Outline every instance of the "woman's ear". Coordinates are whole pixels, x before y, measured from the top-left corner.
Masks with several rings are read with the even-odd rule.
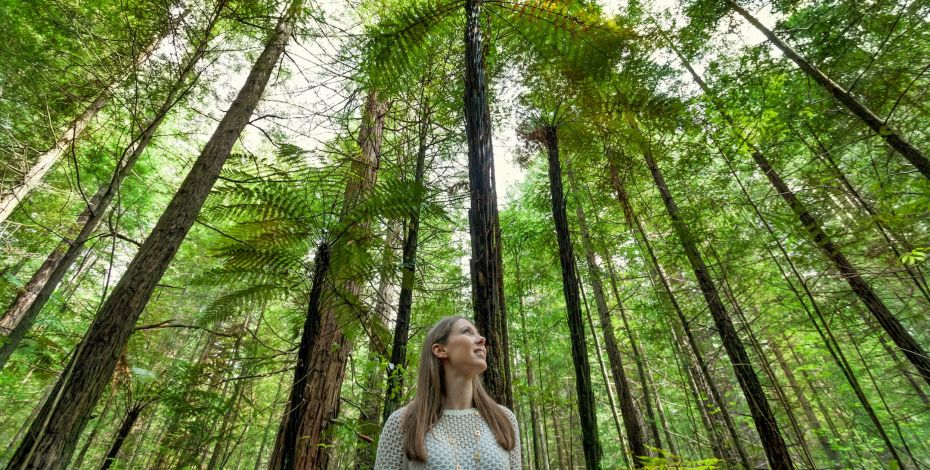
[[[445,346],[438,343],[434,343],[431,349],[434,356],[441,359],[444,358],[448,358],[448,354],[445,348]]]

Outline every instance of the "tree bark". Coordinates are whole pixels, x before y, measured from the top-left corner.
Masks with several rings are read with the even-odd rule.
[[[604,340],[615,388],[619,396],[621,414],[630,450],[634,460],[634,467],[639,468],[643,465],[641,458],[649,456],[645,446],[644,432],[639,423],[639,413],[634,402],[630,383],[623,367],[622,358],[609,314],[600,273],[595,257],[593,245],[582,206],[580,202],[574,205],[583,245],[590,280],[594,294],[595,302],[604,336]],[[648,418],[656,440],[657,448],[661,448],[658,430],[649,400],[648,388],[645,384],[645,377],[640,377],[644,384],[643,391],[649,414]],[[569,165],[567,175],[572,192],[579,196],[574,179],[574,175]],[[554,130],[552,139],[557,138]],[[639,373],[644,374],[641,368]]]
[[[124,418],[112,444],[99,470],[106,470],[111,467],[113,463],[117,460],[122,445],[128,436],[139,417],[143,408],[143,405],[133,405],[128,411]]]
[[[734,0],[724,0],[729,7],[742,16],[789,58],[797,64],[799,68],[876,133],[884,139],[888,145],[918,169],[926,179],[930,179],[930,160],[926,155],[911,144],[896,130],[891,127],[851,93],[843,88],[820,70],[804,58],[796,51],[767,28]]]
[[[330,460],[328,427],[339,415],[339,396],[348,358],[352,345],[343,328],[347,310],[352,315],[359,315],[360,306],[354,304],[364,280],[349,276],[342,267],[331,263],[330,255],[337,259],[349,250],[362,248],[370,237],[368,221],[363,217],[356,219],[353,212],[374,188],[380,163],[382,135],[388,104],[379,99],[376,92],[370,91],[366,100],[358,139],[361,150],[361,156],[352,162],[349,180],[347,181],[339,224],[341,232],[337,239],[322,244],[317,256],[325,260],[325,266],[315,266],[313,283],[311,301],[301,339],[293,388],[287,410],[282,418],[282,424],[270,465],[273,470],[308,470],[326,468]]]
[[[775,469],[793,469],[794,465],[755,371],[731,320],[718,294],[716,285],[709,273],[692,235],[683,220],[660,171],[646,143],[644,142],[643,154],[656,186],[661,194],[667,212],[672,221],[676,233],[690,263],[709,308],[718,332],[747,402],[770,465]],[[630,124],[636,129],[635,120],[631,119]]]
[[[544,129],[548,160],[548,167],[552,213],[556,231],[562,276],[563,294],[565,298],[568,324],[571,335],[572,354],[575,373],[575,381],[579,415],[581,420],[583,444],[586,468],[590,470],[600,468],[601,448],[597,432],[596,414],[584,328],[584,321],[581,310],[578,281],[566,210],[566,205],[562,188],[557,131],[554,127],[548,126]],[[643,452],[641,433],[639,433],[636,452]]]
[[[470,199],[469,222],[472,252],[471,265],[472,298],[476,326],[487,339],[487,368],[483,375],[483,381],[490,395],[499,403],[509,408],[513,408],[506,311],[505,307],[501,250],[501,239],[494,174],[491,119],[488,106],[480,18],[480,7],[483,0],[465,0],[466,21],[465,30],[465,93],[464,97],[466,138],[468,151]]]
[[[8,332],[8,337],[2,340],[0,351],[0,369],[2,369],[22,339],[28,332],[39,314],[83,249],[86,242],[93,234],[104,218],[111,202],[118,192],[121,185],[145,150],[166,116],[193,85],[196,80],[189,80],[198,62],[204,55],[213,30],[227,1],[220,0],[210,21],[205,28],[203,38],[186,62],[163,102],[150,121],[124,150],[117,162],[114,173],[110,181],[100,187],[88,203],[88,207],[79,215],[72,228],[76,233],[72,240],[62,240],[50,254],[18,294],[0,319],[0,333]]]
[[[66,465],[91,411],[109,380],[138,318],[164,272],[194,222],[234,144],[247,123],[260,98],[281,55],[301,7],[301,0],[295,0],[281,19],[263,51],[256,61],[244,85],[155,227],[98,313],[86,334],[42,409],[28,434],[7,466],[8,470],[57,469]]]

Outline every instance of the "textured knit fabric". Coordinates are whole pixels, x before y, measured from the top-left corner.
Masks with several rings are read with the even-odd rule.
[[[455,470],[457,463],[462,470],[518,470],[522,469],[518,424],[512,411],[502,406],[516,433],[516,445],[512,451],[506,451],[497,442],[491,429],[475,408],[459,410],[444,409],[441,417],[426,434],[425,443],[427,454],[427,463],[409,461],[405,456],[401,426],[407,407],[400,408],[389,417],[383,428],[378,446],[374,470]]]

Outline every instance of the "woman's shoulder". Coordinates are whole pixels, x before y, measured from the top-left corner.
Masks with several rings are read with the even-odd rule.
[[[388,418],[384,423],[384,427],[393,426],[397,426],[399,427],[404,420],[404,416],[407,416],[407,411],[410,407],[409,403],[395,410]]]

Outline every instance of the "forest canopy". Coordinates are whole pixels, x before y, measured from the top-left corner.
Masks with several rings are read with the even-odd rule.
[[[439,319],[456,315],[470,319],[487,341],[484,389],[517,417],[523,469],[691,468],[930,468],[930,201],[930,3],[925,1],[571,0],[6,0],[0,11],[0,328],[0,466],[9,469],[373,469],[383,423],[417,394],[418,359],[425,335]]]

